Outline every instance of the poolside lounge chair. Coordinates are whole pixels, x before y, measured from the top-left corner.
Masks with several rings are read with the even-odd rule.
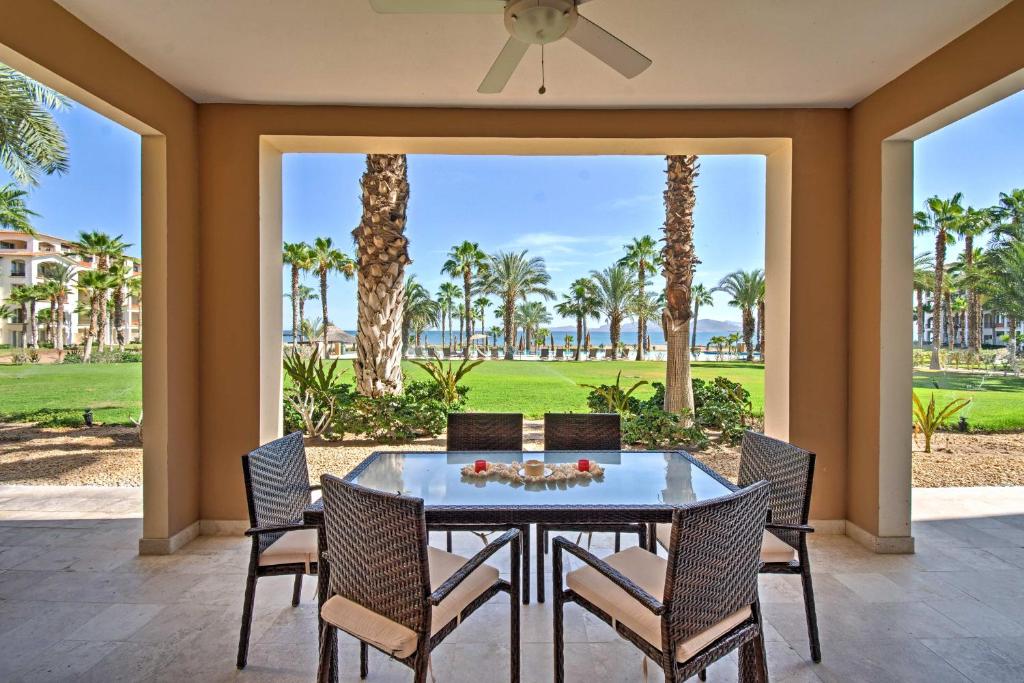
[[[435,347],[428,347],[428,356],[431,358],[440,360],[440,357]]]
[[[609,360],[615,359],[614,349],[609,348],[604,350],[604,359]]]
[[[600,349],[594,348],[590,348],[587,358],[589,360],[596,360]]]
[[[540,356],[539,356],[541,360],[548,360],[549,358],[549,349],[547,348],[542,348],[540,351]]]
[[[557,348],[556,351],[555,356],[555,360],[565,360],[565,349],[561,348]]]

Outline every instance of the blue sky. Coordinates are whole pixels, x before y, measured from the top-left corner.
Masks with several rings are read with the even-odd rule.
[[[555,291],[564,290],[571,280],[611,264],[631,237],[657,233],[663,220],[662,194],[664,161],[661,157],[491,157],[415,156],[410,158],[411,195],[409,229],[413,262],[410,270],[434,292],[443,279],[439,272],[448,248],[468,238],[486,250],[525,249],[546,259]],[[128,252],[140,256],[140,137],[79,104],[56,116],[69,137],[72,172],[62,177],[44,177],[39,187],[31,188],[30,207],[41,215],[35,222],[41,231],[72,239],[81,231],[96,229],[122,235],[134,245]],[[963,191],[967,204],[984,207],[995,202],[1000,191],[1024,185],[1024,93],[1009,98],[920,140],[915,147],[915,206],[919,208],[926,197]],[[697,252],[702,261],[696,279],[711,286],[732,269],[762,267],[764,248],[764,159],[756,156],[707,157],[701,159],[696,218]],[[332,236],[345,250],[352,250],[350,233],[360,216],[358,180],[364,163],[359,155],[286,155],[284,163],[284,227],[286,240],[310,240],[319,235]],[[354,283],[333,278],[330,290],[330,316],[348,329],[354,324]],[[718,294],[715,306],[701,317],[736,320],[739,314]],[[918,238],[917,250],[930,249],[929,238]],[[10,180],[0,169],[0,184]]]

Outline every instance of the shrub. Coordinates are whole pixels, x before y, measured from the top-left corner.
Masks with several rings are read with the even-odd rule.
[[[621,371],[617,374],[615,384],[611,385],[594,385],[584,384],[580,386],[592,389],[587,398],[588,406],[592,412],[636,413],[641,408],[641,402],[631,396],[637,389],[649,383],[645,381],[638,381],[628,388],[624,390],[621,385]]]
[[[953,399],[940,409],[936,409],[935,397],[933,392],[926,409],[915,392],[913,398],[913,417],[915,428],[923,434],[925,439],[924,453],[931,453],[931,442],[934,432],[964,408],[971,403],[971,399]]]
[[[644,404],[637,413],[623,415],[622,436],[625,443],[640,444],[646,448],[653,449],[682,446],[698,450],[707,446],[709,442],[703,430],[696,423],[686,427],[679,414],[667,412],[659,406]]]
[[[61,362],[63,364],[79,364],[83,363],[83,356],[80,349],[73,349],[66,352]]]
[[[0,414],[0,421],[16,423],[28,423],[38,427],[80,427],[84,424],[83,413],[79,411],[66,409],[44,408],[36,410],[4,414]]]
[[[374,397],[352,394],[349,401],[340,408],[336,422],[338,431],[347,431],[383,443],[402,443],[419,437],[436,435],[445,430],[448,412],[462,408],[468,389],[458,386],[455,403],[448,404],[444,394],[437,384],[432,382],[407,382],[403,394]]]
[[[315,348],[307,358],[298,353],[286,353],[284,359],[284,369],[292,383],[284,393],[286,403],[290,403],[300,418],[304,433],[312,437],[323,437],[335,426],[335,415],[340,401],[350,389],[339,381],[344,372],[337,372],[338,361],[320,364],[319,350]]]
[[[693,382],[695,413],[696,420],[702,427],[720,430],[723,439],[729,443],[736,443],[741,440],[746,427],[746,420],[750,417],[752,410],[749,393],[740,384],[720,376],[709,382],[695,378]]]
[[[436,396],[447,405],[451,406],[459,403],[460,397],[460,388],[459,384],[464,377],[484,360],[471,361],[466,357],[456,369],[450,360],[446,365],[439,359],[433,359],[425,361],[410,361],[415,365],[424,370],[431,378],[436,388]],[[462,392],[461,397],[466,393]]]

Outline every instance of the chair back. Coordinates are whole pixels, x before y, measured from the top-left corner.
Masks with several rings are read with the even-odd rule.
[[[588,359],[596,359],[599,352],[599,349],[595,348],[590,348],[588,354]]]
[[[581,414],[567,413],[547,413],[544,417],[544,450],[549,451],[584,450],[621,450],[621,433],[620,416],[616,413]]]
[[[555,359],[558,360],[563,360],[565,357],[565,351],[563,348],[560,348],[556,349]]]
[[[285,525],[301,522],[303,511],[311,502],[310,484],[302,432],[295,432],[259,447],[242,457],[242,463],[250,521],[252,527]],[[285,532],[270,534],[259,534],[258,539],[260,553],[266,549]]]
[[[422,499],[368,489],[325,473],[321,479],[324,510],[323,519],[327,557],[330,567],[330,594],[341,596],[408,628],[421,635],[430,632],[430,584],[427,545],[427,533]]]
[[[704,631],[739,610],[754,603],[757,598],[757,584],[760,565],[760,551],[768,504],[768,483],[759,482],[733,494],[709,501],[682,506],[674,510],[663,601],[664,607],[662,632],[669,640],[662,644],[673,652],[678,645]]]
[[[447,422],[446,447],[447,451],[523,451],[523,415],[518,413],[449,413]]]
[[[499,359],[500,355],[499,349],[497,348],[492,348],[490,353],[492,359]]]
[[[770,484],[769,503],[773,522],[784,524],[804,524],[808,522],[815,458],[815,454],[783,441],[775,439],[753,431],[746,431],[743,437],[738,485],[745,486],[757,481],[764,480]],[[771,530],[773,534],[794,548],[799,549],[801,534],[795,531]]]

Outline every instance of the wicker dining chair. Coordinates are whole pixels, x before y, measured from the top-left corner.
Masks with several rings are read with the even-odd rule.
[[[446,451],[523,451],[523,415],[516,413],[449,413],[447,422]],[[485,533],[518,528],[522,537],[522,598],[524,604],[529,604],[530,598],[530,525],[497,524],[432,524],[429,530],[446,532],[446,551],[452,552],[452,531]]]
[[[544,451],[582,451],[621,450],[621,426],[620,417],[617,413],[597,414],[565,414],[547,413],[544,418]],[[621,533],[637,533],[641,546],[646,546],[648,530],[646,524],[628,523],[585,523],[566,526],[562,524],[538,524],[536,533],[537,543],[536,578],[538,603],[545,601],[544,571],[544,554],[548,552],[548,538],[551,532],[567,531],[584,533],[615,532],[615,552],[620,551]]]
[[[807,542],[807,534],[814,531],[808,524],[815,459],[815,454],[791,444],[748,430],[743,436],[738,484],[742,487],[763,479],[770,483],[769,506],[772,520],[766,526],[761,550],[762,573],[800,575],[802,583],[811,658],[816,663],[821,661],[821,655]],[[669,525],[659,525],[656,534],[660,544],[667,547]]]
[[[256,585],[259,578],[266,576],[295,575],[291,605],[299,605],[303,576],[317,573],[317,527],[302,524],[303,511],[311,502],[311,492],[320,485],[310,485],[302,432],[295,432],[261,446],[241,458],[251,528],[244,533],[252,538],[236,666],[241,669],[246,666]]]
[[[361,678],[368,676],[368,647],[372,647],[414,669],[416,683],[427,681],[431,651],[471,614],[501,591],[510,595],[510,680],[517,683],[520,676],[518,566],[521,539],[518,529],[510,529],[470,559],[428,546],[423,500],[369,489],[323,474],[323,526],[326,543],[325,559],[330,569],[328,596],[321,609],[319,681],[330,680],[336,649],[336,630],[344,631],[360,641]],[[498,569],[484,562],[506,545],[511,545],[511,582],[500,578]]]
[[[667,683],[686,680],[735,649],[739,649],[739,681],[767,682],[767,669],[757,582],[759,555],[768,502],[768,483],[760,482],[727,496],[674,509],[667,560],[636,546],[602,559],[562,537],[554,538],[554,681],[564,682],[564,603],[573,601],[608,624],[663,669]],[[586,565],[567,574],[563,590],[563,552],[576,557]]]

